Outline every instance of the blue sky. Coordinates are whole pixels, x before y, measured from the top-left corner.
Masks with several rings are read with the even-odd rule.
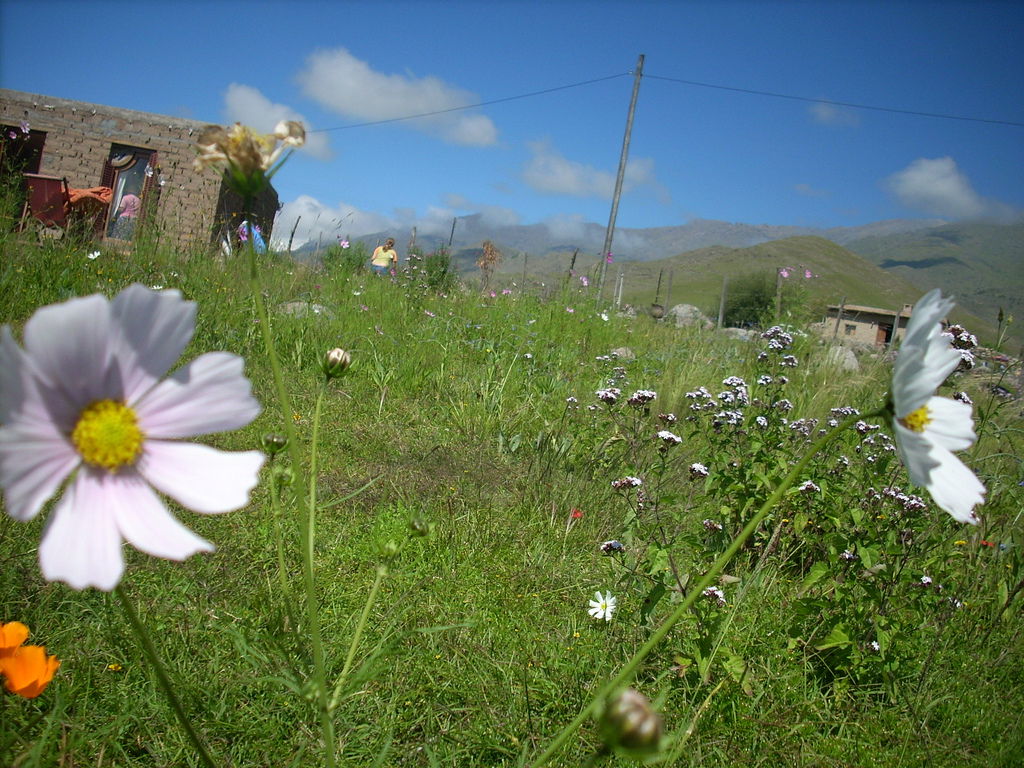
[[[302,214],[297,240],[391,230],[402,240],[410,228],[447,232],[453,217],[478,212],[494,223],[546,223],[555,231],[571,232],[582,220],[606,224],[638,54],[646,54],[618,226],[670,226],[701,218],[751,223],[847,226],[894,218],[935,217],[949,220],[1020,215],[1024,205],[1024,127],[836,106],[840,102],[1023,124],[1024,3],[1012,2],[582,2],[345,2],[107,1],[0,0],[0,85],[7,88],[213,122],[241,121],[268,130],[281,117],[302,119],[311,131],[309,144],[274,178],[283,206],[277,233]],[[594,81],[584,85],[425,118],[362,125]],[[805,101],[683,83],[679,80],[821,100]]]

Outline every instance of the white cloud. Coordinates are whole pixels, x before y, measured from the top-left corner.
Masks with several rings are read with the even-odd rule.
[[[905,168],[886,179],[886,185],[901,203],[910,208],[934,215],[955,219],[1011,216],[1014,212],[1012,207],[998,201],[984,198],[975,191],[966,175],[961,172],[953,158],[947,156],[933,159],[919,158]]]
[[[529,142],[531,156],[522,173],[523,180],[535,191],[543,193],[609,199],[613,196],[615,183],[614,174],[566,158],[546,140]],[[645,184],[653,185],[663,192],[655,178],[653,160],[648,158],[637,158],[627,162],[623,183],[624,191]]]
[[[294,226],[295,230],[292,246],[296,248],[309,241],[321,241],[325,246],[334,243],[338,237],[354,237],[393,228],[393,220],[379,214],[361,211],[344,202],[331,207],[308,195],[301,195],[294,200],[284,204],[275,219],[272,241],[273,247],[281,249],[286,248]]]
[[[452,220],[458,215],[465,215],[465,208],[461,205],[428,206],[422,214],[411,208],[396,208],[389,214],[363,211],[343,201],[332,207],[306,194],[301,196],[283,205],[275,220],[272,243],[275,248],[286,249],[293,227],[296,227],[292,247],[297,248],[307,242],[321,242],[325,247],[341,237],[357,237],[380,232],[388,232],[399,240],[410,236],[415,226],[418,235],[438,235],[447,238],[451,230]],[[502,226],[520,223],[515,211],[497,206],[473,206],[486,226]],[[468,202],[457,196],[449,196],[448,203]]]
[[[584,216],[577,214],[558,214],[544,219],[543,223],[552,237],[567,240],[580,240],[585,234],[587,221]]]
[[[283,120],[294,120],[302,123],[306,129],[306,142],[302,150],[311,156],[321,160],[331,160],[334,154],[329,145],[327,135],[323,133],[310,133],[311,124],[301,114],[285,105],[271,102],[257,88],[233,82],[226,91],[224,113],[228,123],[240,122],[264,133],[270,133],[277,123]]]
[[[805,183],[799,183],[794,185],[793,189],[799,194],[807,197],[816,198],[825,198],[830,197],[832,193],[828,190],[820,189],[816,188],[809,184]]]
[[[807,109],[814,121],[821,124],[845,127],[855,127],[860,125],[860,114],[853,109],[825,101],[817,101]]]
[[[434,76],[418,77],[402,74],[388,74],[373,70],[368,63],[356,58],[345,48],[316,51],[308,58],[306,68],[297,77],[305,95],[346,118],[362,121],[386,120],[456,108],[479,102],[480,98],[473,93],[449,84]],[[497,143],[497,130],[493,122],[484,115],[454,111],[405,122],[409,126],[440,137],[454,144],[474,146],[488,146]]]
[[[472,213],[478,213],[481,219],[481,223],[490,227],[501,227],[518,225],[521,221],[520,215],[512,209],[506,207],[477,203],[461,195],[452,193],[444,196],[444,203],[452,209],[461,212],[457,215],[464,215]]]

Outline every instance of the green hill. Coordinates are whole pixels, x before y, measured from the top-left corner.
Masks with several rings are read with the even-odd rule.
[[[625,262],[611,265],[606,278],[605,297],[610,298],[620,271],[624,274],[622,302],[645,308],[657,299],[666,307],[680,303],[695,304],[713,318],[716,314],[724,277],[732,280],[757,273],[774,275],[779,268],[787,267],[794,270],[783,284],[783,290],[806,289],[813,316],[824,311],[825,305],[843,302],[894,309],[915,302],[927,289],[904,277],[877,266],[859,255],[822,237],[799,236],[743,248],[709,247],[675,255],[664,259],[641,262]],[[994,338],[995,328],[960,307],[952,318],[964,323],[981,336]],[[577,271],[596,274],[597,264],[581,264],[578,260]],[[557,259],[556,270],[567,270],[569,257],[562,255]],[[813,277],[806,280],[803,270],[810,270]],[[661,281],[660,296],[658,292],[659,276]]]
[[[1015,317],[1018,324],[1024,323],[1024,223],[997,225],[989,221],[950,224],[919,231],[885,236],[869,237],[849,242],[847,247],[874,264],[925,289],[938,287],[954,295],[964,308],[994,324],[1000,307]]]

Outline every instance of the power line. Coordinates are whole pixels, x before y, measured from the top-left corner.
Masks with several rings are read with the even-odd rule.
[[[1024,127],[1022,122],[894,108],[783,93],[703,82],[644,73],[647,78],[697,87],[810,103],[922,117],[1018,127]],[[328,132],[373,126],[428,117],[519,100],[634,75],[633,70],[583,81],[475,103],[420,113],[319,129],[311,129],[310,133]]]
[[[433,111],[397,117],[320,129],[312,129],[311,133],[334,131],[378,125],[427,117],[502,103],[546,94],[606,81],[634,74],[631,71],[607,76],[516,95]]]
[[[813,103],[916,116],[972,122],[1024,127],[1024,123],[1012,121],[972,117],[893,108],[818,98],[813,98],[781,93],[721,85],[647,74],[648,78],[713,89]]]

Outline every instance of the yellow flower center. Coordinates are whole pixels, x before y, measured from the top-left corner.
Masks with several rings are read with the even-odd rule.
[[[902,425],[912,431],[920,433],[924,431],[926,427],[932,420],[929,412],[927,406],[923,406],[898,420]]]
[[[83,410],[71,436],[73,442],[85,463],[115,471],[123,466],[133,464],[140,452],[144,436],[138,425],[137,417],[134,411],[124,403],[111,400],[101,400],[93,403]]]

